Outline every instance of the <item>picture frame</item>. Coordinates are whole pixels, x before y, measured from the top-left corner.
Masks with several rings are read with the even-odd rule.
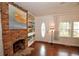
[[[15,4],[9,4],[9,29],[27,29],[27,11],[26,11],[17,5]]]

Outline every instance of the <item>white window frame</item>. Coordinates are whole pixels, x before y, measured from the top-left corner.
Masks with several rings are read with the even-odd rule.
[[[73,34],[72,35],[73,38],[79,38],[79,35],[78,37],[74,37],[74,22],[79,22],[79,21],[73,21],[73,25],[72,30]],[[75,29],[75,30],[79,30],[79,29]]]
[[[70,26],[70,30],[69,33],[70,31],[70,36],[68,37],[64,36],[60,36],[59,34],[57,35],[62,38],[63,38],[67,37],[65,38],[79,38],[79,37],[75,37],[73,36],[74,34],[74,30],[73,25],[74,27],[74,22],[79,22],[79,21],[61,21],[59,24],[62,22],[69,22],[71,27]],[[59,33],[59,28],[58,29],[58,34]]]
[[[63,21],[59,22],[59,26],[60,26],[60,23],[68,22],[69,22],[70,26],[69,24],[70,28],[68,32],[70,32],[70,36],[69,34],[69,36],[60,36],[60,32],[59,31],[60,31],[60,27],[59,27],[58,28],[58,32],[59,32],[58,35],[58,36],[63,38],[64,37],[68,37],[66,38],[71,37],[71,31],[70,31],[71,29],[71,22],[69,21]]]

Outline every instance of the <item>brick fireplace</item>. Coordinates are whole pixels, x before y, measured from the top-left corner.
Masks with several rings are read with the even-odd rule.
[[[14,30],[9,30],[9,33],[8,36],[10,38],[3,42],[4,44],[4,52],[6,56],[9,55],[13,55],[19,51],[20,50],[25,50],[23,49],[27,48],[28,44],[27,41],[28,43],[27,37],[27,33],[26,35],[27,31],[28,30],[24,30],[20,29],[22,30],[18,30],[14,29],[16,30],[12,29]],[[2,38],[7,39],[5,37]],[[3,36],[4,36],[4,35],[3,34]],[[6,36],[7,36],[7,35],[6,34]]]
[[[1,9],[2,11],[1,11],[1,17],[2,19],[1,19],[1,22],[2,22],[2,37],[3,37],[3,47],[4,47],[4,54],[6,56],[8,55],[8,56],[13,56],[15,54],[15,52],[17,52],[18,50],[21,50],[27,47],[28,46],[28,40],[27,40],[27,29],[9,29],[9,14],[8,14],[8,3],[3,2],[3,3],[0,3],[1,4],[0,6],[1,6]],[[19,44],[21,44],[19,45]],[[20,46],[20,45],[22,45]],[[19,47],[17,48],[17,47]]]

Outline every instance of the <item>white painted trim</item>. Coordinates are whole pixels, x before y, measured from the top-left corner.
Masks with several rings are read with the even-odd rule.
[[[3,56],[4,54],[3,50],[4,51],[3,47],[3,43],[2,40],[3,42],[2,37],[2,29],[1,18],[1,11],[0,14],[0,56]]]
[[[35,34],[35,32],[30,32],[32,33],[28,33],[28,36],[31,36]]]
[[[30,41],[32,42],[28,41],[28,47],[29,47],[36,41],[34,40]]]

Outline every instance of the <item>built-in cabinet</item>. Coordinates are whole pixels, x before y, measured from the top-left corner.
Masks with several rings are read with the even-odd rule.
[[[34,41],[35,37],[35,19],[33,15],[29,12],[28,13],[28,45],[29,45]]]

